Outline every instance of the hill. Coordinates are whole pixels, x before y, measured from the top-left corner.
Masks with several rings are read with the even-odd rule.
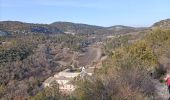
[[[5,31],[0,30],[0,36],[5,36],[9,35],[9,33]]]
[[[102,35],[119,34],[123,34],[133,32],[139,31],[145,29],[143,28],[138,28],[126,26],[118,25],[109,27],[105,27],[92,25],[78,23],[66,22],[56,22],[49,24],[39,24],[27,23],[16,21],[1,21],[0,24],[0,30],[4,32],[3,33],[1,32],[0,34],[6,35],[8,33],[13,34],[16,33],[21,33],[26,34],[30,33],[37,34],[64,34],[62,33],[69,34],[98,34]],[[6,31],[7,33],[5,33]]]
[[[84,24],[77,23],[65,22],[55,22],[51,24],[49,24],[58,28],[64,32],[66,33],[79,34],[94,34],[92,33],[96,34],[94,33],[99,34],[124,34],[126,33],[139,31],[144,29],[146,28],[137,28],[128,26],[118,25],[113,26],[109,27],[105,27],[92,25]]]
[[[163,28],[167,29],[170,28],[170,19],[164,19],[166,20],[162,20],[153,24],[152,27],[155,28]]]
[[[136,28],[138,27],[133,27],[120,25],[116,25],[114,26],[108,27],[106,28],[114,33],[121,34],[123,34],[133,32],[143,31],[144,30],[148,28],[140,27]]]
[[[37,24],[27,23],[16,21],[4,21],[0,22],[0,30],[8,32],[12,34],[15,33],[23,33],[27,34],[28,33],[33,33],[37,34],[35,33],[51,34],[57,34],[62,33],[58,28],[51,26],[50,26],[46,24]]]
[[[155,85],[154,80],[161,80],[166,71],[170,69],[170,31],[162,29],[142,31],[148,28],[137,28],[119,25],[109,27],[105,27],[83,24],[64,22],[57,22],[50,24],[36,24],[13,21],[4,21],[0,23],[0,93],[0,99],[5,100],[9,100],[13,99],[18,100],[18,98],[28,99],[32,97],[53,98],[52,94],[57,92],[51,90],[51,89],[44,93],[47,89],[42,89],[42,85],[44,80],[65,69],[72,67],[69,65],[74,65],[77,67],[85,66],[91,63],[95,64],[97,67],[101,65],[100,69],[95,69],[95,73],[91,80],[79,81],[78,79],[75,83],[78,87],[71,96],[75,97],[75,100],[95,100],[95,99],[99,100],[102,98],[106,100],[116,99],[129,99],[133,98],[137,100],[144,100],[142,99],[150,100],[152,98],[155,100],[162,100],[157,91],[157,85]],[[120,34],[122,35],[112,36],[115,38],[104,38],[106,34]],[[96,57],[99,53],[101,54],[101,62],[92,61],[100,57]],[[60,97],[67,98],[67,96],[65,96],[58,94]],[[61,34],[59,35],[43,35],[45,34]],[[91,35],[80,35],[78,34],[93,34]],[[155,99],[155,97],[160,97],[161,99]],[[95,50],[99,47],[101,50]],[[157,82],[158,84],[162,85],[162,83]],[[129,32],[131,34],[124,34]],[[77,34],[75,35],[69,35],[71,34]],[[102,58],[106,58],[103,61]],[[34,98],[29,100],[35,100]],[[162,86],[159,86],[160,87],[162,90]],[[35,99],[39,100],[43,99]]]
[[[85,24],[74,23],[68,22],[55,22],[51,24],[50,25],[58,28],[62,31],[66,33],[79,34],[90,34],[100,32],[97,30],[105,30],[105,28],[100,26],[89,25]]]

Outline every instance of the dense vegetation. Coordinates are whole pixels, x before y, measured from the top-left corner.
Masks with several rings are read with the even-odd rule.
[[[60,99],[91,100],[117,100],[124,99],[129,100],[133,99],[140,100],[162,99],[161,98],[157,97],[156,90],[154,83],[155,78],[161,78],[161,77],[166,71],[167,70],[163,68],[169,68],[169,66],[165,66],[168,64],[166,64],[162,66],[160,65],[165,63],[162,63],[160,58],[163,57],[161,56],[168,58],[166,59],[170,59],[169,54],[170,46],[169,48],[170,42],[170,31],[166,30],[158,29],[159,30],[154,30],[149,32],[144,38],[133,43],[121,42],[120,44],[116,42],[114,46],[112,47],[106,47],[109,48],[113,48],[115,49],[111,49],[112,53],[107,53],[110,55],[108,59],[103,62],[103,68],[97,71],[94,76],[85,80],[80,80],[76,82],[77,88],[71,96],[66,97],[59,93],[57,97],[45,92],[42,92],[33,97],[38,99],[36,100],[40,100],[43,96],[44,99],[47,95],[48,98],[53,98],[53,100]],[[119,38],[128,38],[126,37],[118,37],[118,40],[122,40]],[[113,46],[109,44],[105,46]],[[123,46],[118,46],[122,44]]]
[[[67,35],[63,34],[62,35],[50,36],[40,34],[31,34],[25,35],[19,34],[15,34],[10,36],[4,37],[0,37],[0,90],[0,98],[7,99],[8,99],[19,96],[22,97],[28,97],[34,95],[39,91],[42,89],[41,86],[43,81],[50,76],[57,72],[66,68],[68,66],[63,66],[56,62],[63,59],[62,55],[62,50],[64,50],[64,48],[69,48],[69,51],[78,51],[83,47],[87,45],[83,45],[84,41],[86,41],[85,39],[80,36]]]
[[[119,26],[105,27],[92,25],[84,24],[75,23],[67,22],[55,22],[51,24],[39,24],[27,23],[16,21],[0,21],[0,36],[3,35],[9,35],[14,33],[16,34],[20,33],[25,34],[45,34],[49,35],[58,34],[65,34],[63,33],[72,34],[90,34],[105,35],[122,34],[124,34],[130,32],[134,32],[143,30],[146,28],[137,28],[133,27],[123,26],[117,25]]]
[[[104,62],[103,63],[103,68],[96,73],[97,74],[93,77],[93,81],[89,80],[82,82],[83,83],[77,86],[79,86],[76,91],[76,97],[81,100],[86,100],[84,99],[93,100],[95,99],[100,100],[116,100],[123,99],[131,100],[132,98],[138,100],[149,99],[158,99],[157,95],[155,91],[154,80],[153,78],[159,78],[167,71],[161,67],[165,67],[164,66],[160,66],[160,62],[161,63],[159,58],[163,55],[164,55],[169,59],[170,41],[170,31],[168,30],[155,30],[147,34],[143,39],[133,43],[134,44],[129,44],[122,47],[115,48],[113,53],[111,53],[108,59]],[[170,66],[166,66],[167,69]],[[111,46],[110,44],[107,46]]]
[[[163,29],[149,30],[145,32],[141,33],[136,37],[133,36],[133,34],[129,35],[121,35],[112,39],[109,39],[105,41],[103,49],[104,53],[108,58],[102,62],[103,66],[101,69],[96,69],[95,74],[91,77],[89,77],[85,80],[79,80],[75,82],[77,86],[76,90],[70,95],[64,95],[60,93],[58,89],[58,85],[56,83],[53,87],[44,89],[41,87],[44,80],[55,73],[70,66],[62,66],[56,62],[64,59],[63,52],[67,52],[80,51],[85,47],[89,45],[94,40],[89,40],[88,35],[75,35],[63,34],[53,35],[35,34],[37,31],[45,33],[45,32],[50,33],[46,29],[47,26],[45,25],[41,27],[34,25],[35,26],[30,28],[35,30],[32,34],[20,34],[23,32],[18,31],[8,36],[0,36],[0,99],[24,99],[26,98],[32,100],[66,100],[64,99],[73,100],[118,100],[122,99],[129,100],[133,99],[140,100],[154,100],[158,98],[156,93],[156,89],[154,84],[154,80],[157,79],[162,80],[162,77],[170,67],[170,30]],[[18,30],[18,26],[21,30],[25,28],[20,22],[14,29]]]

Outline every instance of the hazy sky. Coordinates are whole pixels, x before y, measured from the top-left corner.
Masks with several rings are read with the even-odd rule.
[[[81,23],[85,23],[89,24],[105,26],[118,25],[123,24],[121,25],[138,26],[149,26],[153,24],[153,23],[162,19],[165,19],[170,18],[170,0],[0,0],[0,19],[1,21],[8,20],[14,20],[27,22],[36,23],[51,23],[57,21],[65,21]]]

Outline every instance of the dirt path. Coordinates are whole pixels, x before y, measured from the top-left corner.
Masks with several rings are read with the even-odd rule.
[[[165,83],[161,83],[157,80],[155,80],[155,85],[156,89],[157,97],[158,100],[168,100],[169,96],[167,87]]]
[[[93,48],[95,52],[96,50],[96,56],[94,60],[94,61],[98,61],[101,57],[101,56],[102,53],[101,48],[94,48]]]
[[[80,56],[79,55],[78,59],[75,59],[79,62],[79,66],[90,66],[94,63],[92,62],[97,62],[100,58],[101,57],[101,53],[102,53],[100,48],[94,47],[90,46],[92,47],[88,47],[86,52]]]

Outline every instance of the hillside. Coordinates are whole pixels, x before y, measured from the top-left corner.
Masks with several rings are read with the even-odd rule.
[[[107,41],[101,41],[105,43],[103,48],[104,54],[108,57],[102,61],[102,69],[96,69],[95,74],[91,77],[86,78],[82,80],[81,79],[76,81],[75,84],[77,87],[75,91],[71,94],[65,99],[72,98],[76,100],[133,100],[131,99],[140,100],[168,100],[168,93],[167,88],[163,80],[164,75],[170,70],[169,62],[170,56],[170,30],[166,30],[157,28],[159,29],[148,30],[146,31],[141,31],[137,34],[136,41],[128,42],[134,39],[133,34],[123,35],[114,38]],[[41,92],[33,98],[46,98],[52,96],[48,92],[49,87],[47,90]],[[57,98],[63,98],[59,92],[58,95],[52,97]]]
[[[134,32],[142,31],[148,28],[137,27],[133,27],[120,25],[116,25],[114,26],[108,27],[106,28],[114,33],[119,34],[124,34]]]
[[[103,27],[91,25],[84,24],[80,24],[68,22],[55,22],[49,25],[54,26],[58,28],[64,32],[66,33],[79,34],[90,34],[95,33],[99,30],[102,29],[100,30],[105,30],[105,28]]]
[[[109,27],[105,27],[92,25],[76,23],[66,22],[55,22],[51,24],[39,24],[27,23],[16,21],[1,21],[0,24],[0,28],[1,32],[0,34],[6,35],[5,31],[6,32],[10,33],[8,34],[18,33],[29,34],[27,33],[40,34],[64,34],[62,33],[69,34],[91,34],[106,35],[121,34],[125,34],[127,33],[141,31],[145,29],[146,28],[138,28],[126,26],[118,25]],[[3,30],[3,34],[2,32]]]
[[[25,34],[32,33],[37,34],[35,33],[50,34],[57,34],[62,33],[58,28],[50,26],[46,24],[38,24],[26,23],[15,21],[4,21],[0,22],[0,30],[8,32],[12,34],[15,33],[21,33]]]
[[[58,28],[64,32],[66,33],[79,34],[79,33],[82,34],[86,34],[84,33],[91,34],[123,34],[133,32],[135,32],[146,29],[144,28],[139,28],[127,26],[119,25],[117,25],[109,27],[105,27],[92,25],[82,24],[77,23],[65,22],[56,22],[51,24],[49,24]]]
[[[0,24],[0,31],[1,29],[0,35],[5,35],[13,33],[34,33],[34,34],[36,33],[41,34],[39,33],[46,34],[64,34],[62,33],[71,34],[98,34],[103,35],[120,34],[124,34],[134,32],[144,31],[145,30],[149,28],[145,27],[132,27],[128,26],[118,25],[107,27],[98,26],[85,24],[78,23],[66,22],[56,22],[49,24],[39,24],[27,23],[16,21],[1,21]],[[151,27],[154,28],[166,28],[166,29],[170,28],[170,19],[165,19],[167,20],[162,20],[153,24]]]
[[[155,28],[166,28],[166,29],[170,28],[170,19],[164,19],[166,20],[162,20],[153,24],[152,27]]]
[[[101,100],[101,98],[108,100],[115,100],[126,99],[131,100],[131,98],[135,98],[137,100],[159,100],[163,99],[162,92],[166,89],[164,84],[158,81],[162,82],[162,78],[168,69],[170,71],[169,61],[170,63],[170,31],[166,28],[168,24],[164,24],[163,28],[146,30],[149,28],[137,28],[119,25],[108,27],[104,27],[91,25],[66,22],[57,22],[50,24],[38,24],[26,23],[15,21],[4,21],[0,23],[0,94],[0,99],[8,100],[21,98],[35,100],[42,100],[42,98],[61,98],[64,100],[70,98],[74,98],[74,100]],[[72,83],[78,87],[73,94],[66,96],[61,93],[54,87],[53,89],[49,88],[42,88],[42,85],[45,80],[51,76],[67,68],[71,68],[72,64],[79,68],[83,66],[87,67],[87,66],[95,65],[95,74],[87,80],[83,80],[79,79]],[[43,35],[45,34],[59,34],[57,35]],[[108,34],[112,38],[106,38]],[[103,56],[106,59],[101,60]],[[159,26],[159,24],[154,25],[152,26]],[[161,21],[159,23],[166,23]],[[89,34],[87,35],[81,35],[83,34]],[[55,96],[51,95],[55,93]],[[94,59],[99,59],[98,61]]]
[[[9,35],[9,33],[5,31],[0,30],[0,36],[5,36]]]

